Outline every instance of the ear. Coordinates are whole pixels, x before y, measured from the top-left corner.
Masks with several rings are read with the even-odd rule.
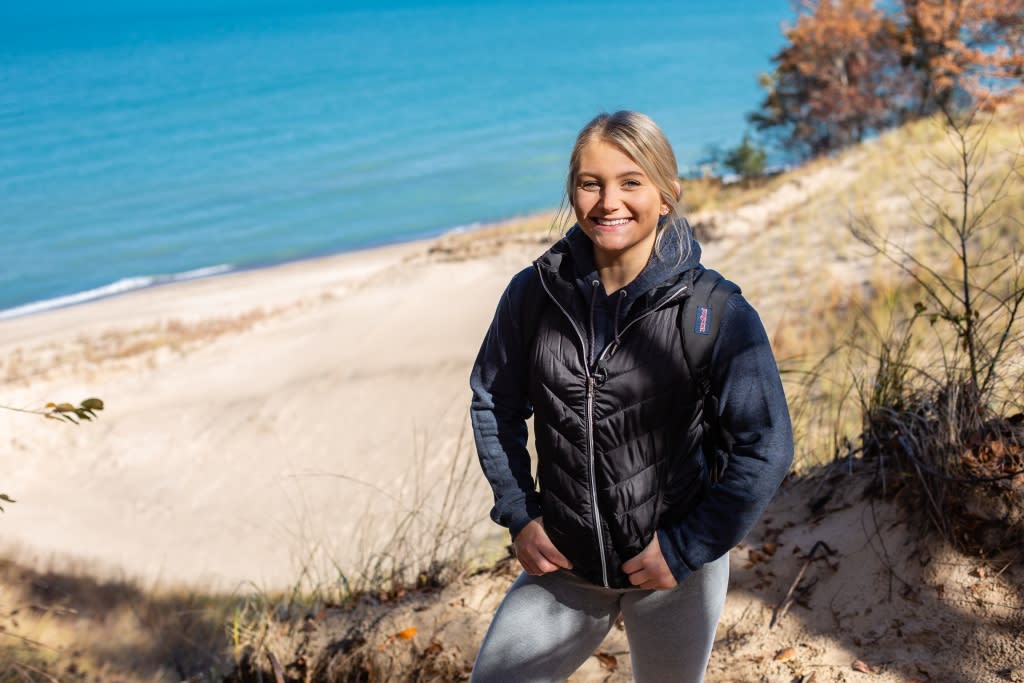
[[[673,185],[675,202],[678,202],[681,196],[682,191],[681,186],[678,180],[673,180]],[[672,206],[665,202],[662,202],[660,213],[663,217],[664,216],[670,213]]]

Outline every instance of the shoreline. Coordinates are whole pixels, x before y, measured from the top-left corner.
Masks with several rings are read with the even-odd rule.
[[[409,239],[383,242],[352,249],[324,254],[318,254],[262,264],[242,267],[223,266],[225,270],[174,280],[175,275],[163,276],[169,279],[151,282],[143,286],[108,293],[84,300],[61,304],[6,317],[3,313],[27,306],[33,306],[57,300],[51,299],[30,303],[0,312],[0,349],[12,341],[23,339],[18,331],[38,325],[35,321],[55,320],[59,315],[77,323],[85,323],[88,316],[75,312],[81,310],[94,310],[94,306],[118,308],[108,302],[145,296],[160,300],[168,298],[167,291],[180,291],[189,294],[209,293],[217,288],[215,283],[230,283],[224,286],[234,289],[233,283],[250,282],[264,276],[280,274],[288,280],[301,279],[301,273],[326,272],[335,267],[339,268],[338,275],[341,280],[351,280],[351,272],[363,270],[356,265],[363,260],[382,266],[384,261],[399,261],[427,251],[431,245],[450,239],[467,239],[471,241],[492,231],[501,231],[521,224],[532,225],[539,220],[549,220],[556,210],[548,209],[490,222],[478,222],[447,229],[440,233]],[[190,271],[178,275],[203,271],[215,271],[222,265]],[[106,289],[118,283],[111,283],[98,289]],[[76,297],[83,292],[60,298]]]
[[[219,264],[199,267],[180,272],[125,276],[118,280],[89,289],[49,298],[25,302],[5,309],[0,309],[0,326],[9,321],[72,308],[153,289],[197,281],[215,279],[236,274],[268,271],[283,267],[301,264],[311,264],[336,258],[401,247],[405,245],[425,244],[451,236],[469,234],[518,223],[553,214],[555,209],[544,209],[493,221],[468,223],[404,238],[386,239],[339,251],[321,252],[279,260],[269,260],[242,266]]]

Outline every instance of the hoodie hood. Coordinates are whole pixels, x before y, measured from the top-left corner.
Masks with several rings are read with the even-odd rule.
[[[684,249],[679,235],[693,235],[684,218],[677,229],[664,228],[658,244],[645,267],[634,280],[609,296],[601,285],[593,254],[593,245],[589,237],[576,224],[535,263],[549,293],[578,321],[586,321],[590,361],[594,360],[607,343],[618,336],[629,320],[660,304],[664,298],[672,296],[685,279],[691,283],[700,266],[701,249],[695,238],[690,238],[689,249]]]

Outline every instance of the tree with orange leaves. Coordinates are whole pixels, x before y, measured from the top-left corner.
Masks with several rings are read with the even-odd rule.
[[[902,59],[905,66],[914,72],[919,82],[917,114],[923,115],[942,107],[973,102],[994,103],[1011,96],[1022,88],[1024,81],[1024,3],[1019,0],[902,0]]]
[[[762,82],[768,93],[761,110],[750,117],[759,129],[781,129],[783,145],[801,154],[813,156],[831,151],[860,140],[870,133],[900,123],[903,118],[902,110],[890,105],[906,96],[904,84],[900,78],[899,27],[871,0],[802,0],[796,23],[785,32],[789,43],[774,58],[776,70]]]
[[[762,80],[768,93],[760,110],[749,117],[759,129],[777,133],[784,146],[802,156],[813,156],[834,151],[874,133],[940,109],[979,103],[994,103],[1024,89],[1024,2],[1020,0],[902,0],[898,3],[869,0],[799,0],[796,22],[784,32],[789,43],[773,58],[777,68]]]

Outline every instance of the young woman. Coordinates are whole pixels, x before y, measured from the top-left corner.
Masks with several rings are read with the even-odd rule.
[[[678,208],[681,192],[674,153],[662,131],[643,113],[621,112],[597,116],[581,130],[570,158],[565,194],[577,223],[533,265],[515,276],[502,296],[472,372],[472,422],[481,465],[494,493],[493,520],[509,528],[523,572],[503,599],[478,654],[472,678],[474,682],[562,681],[594,652],[621,612],[629,641],[634,678],[639,682],[702,681],[728,583],[728,551],[750,531],[787,472],[793,455],[790,420],[776,364],[759,317],[737,290],[716,310],[705,306],[704,316],[721,316],[711,356],[710,389],[717,402],[718,424],[731,446],[724,474],[712,479],[709,455],[702,452],[702,399],[688,366],[680,313],[704,269],[699,262],[700,250]],[[534,414],[538,486],[532,476],[525,421]]]

